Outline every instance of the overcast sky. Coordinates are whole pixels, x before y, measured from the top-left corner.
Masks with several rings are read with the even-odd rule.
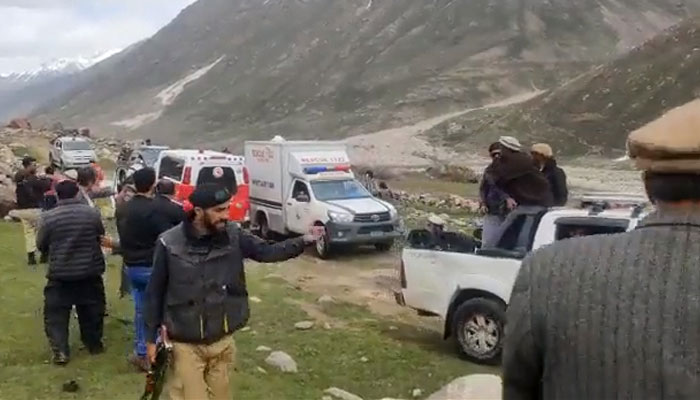
[[[89,57],[96,53],[125,48],[130,44],[150,36],[174,18],[185,7],[196,0],[0,0],[0,73],[18,72],[38,67],[43,63],[59,58]]]

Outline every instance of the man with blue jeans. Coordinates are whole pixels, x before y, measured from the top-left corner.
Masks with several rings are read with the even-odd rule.
[[[130,362],[140,369],[145,370],[149,368],[146,356],[145,327],[143,314],[144,294],[150,278],[155,247],[160,234],[172,228],[172,224],[164,213],[154,202],[153,195],[156,182],[156,174],[152,168],[144,168],[134,173],[133,177],[136,194],[129,202],[125,204],[117,223],[120,240],[120,251],[123,257],[126,270],[131,286],[135,309],[134,325],[135,329],[135,346],[134,353],[130,358]]]

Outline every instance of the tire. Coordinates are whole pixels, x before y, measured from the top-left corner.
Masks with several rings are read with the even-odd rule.
[[[319,258],[325,260],[331,258],[332,254],[332,247],[329,240],[328,232],[326,231],[323,235],[319,237],[314,247]],[[321,224],[316,224],[316,226],[324,226]]]
[[[466,359],[477,364],[490,365],[498,365],[500,362],[504,338],[505,312],[505,305],[497,301],[484,298],[473,298],[463,303],[457,308],[452,321],[453,336],[459,351]]]
[[[273,233],[270,229],[269,224],[264,214],[260,214],[258,221],[260,236],[262,238],[266,240],[273,240],[274,238],[273,239],[274,234]]]
[[[390,250],[393,246],[394,245],[394,241],[393,240],[388,242],[376,243],[375,246],[376,250],[382,252],[386,252]]]

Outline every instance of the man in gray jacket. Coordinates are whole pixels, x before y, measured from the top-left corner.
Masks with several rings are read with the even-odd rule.
[[[643,172],[645,189],[657,208],[632,232],[609,236],[597,236],[566,240],[547,247],[526,258],[516,280],[507,314],[503,369],[504,399],[697,399],[700,393],[700,198],[700,99],[669,112],[668,114],[631,134],[628,140],[629,156]]]
[[[172,377],[179,383],[171,387],[170,400],[189,399],[231,399],[229,384],[229,365],[233,360],[235,352],[233,333],[245,326],[249,316],[249,310],[243,259],[251,259],[261,262],[280,262],[300,255],[307,244],[314,243],[313,234],[279,243],[269,243],[239,229],[237,225],[227,223],[231,195],[225,187],[214,184],[198,185],[190,199],[194,209],[183,223],[163,234],[156,246],[153,269],[146,295],[146,322],[149,360],[154,362],[156,354],[156,339],[159,328],[164,325],[173,346]]]
[[[68,341],[69,327],[69,318],[72,307],[75,306],[79,319],[81,338],[86,347],[91,354],[102,353],[103,319],[105,308],[105,296],[102,278],[105,268],[105,261],[100,245],[100,238],[104,235],[105,231],[98,211],[83,203],[77,198],[79,191],[78,185],[72,181],[64,181],[56,185],[56,190],[59,201],[56,208],[43,214],[40,223],[37,238],[37,246],[42,253],[48,253],[50,258],[47,276],[48,281],[44,291],[45,302],[44,309],[44,319],[45,329],[54,357],[54,364],[63,365],[68,363],[70,354]]]

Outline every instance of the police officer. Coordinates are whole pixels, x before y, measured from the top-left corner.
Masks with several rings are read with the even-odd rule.
[[[229,368],[235,353],[232,333],[246,325],[249,316],[248,295],[246,288],[243,260],[247,258],[260,262],[279,262],[299,256],[307,245],[312,244],[321,232],[315,232],[279,243],[269,243],[239,229],[237,225],[227,223],[231,194],[223,185],[204,184],[198,186],[189,199],[193,207],[184,222],[163,234],[157,244],[152,275],[146,293],[146,322],[149,360],[154,363],[156,352],[156,338],[160,327],[164,325],[173,346],[173,361],[170,378],[178,383],[171,386],[170,399],[230,399]]]

